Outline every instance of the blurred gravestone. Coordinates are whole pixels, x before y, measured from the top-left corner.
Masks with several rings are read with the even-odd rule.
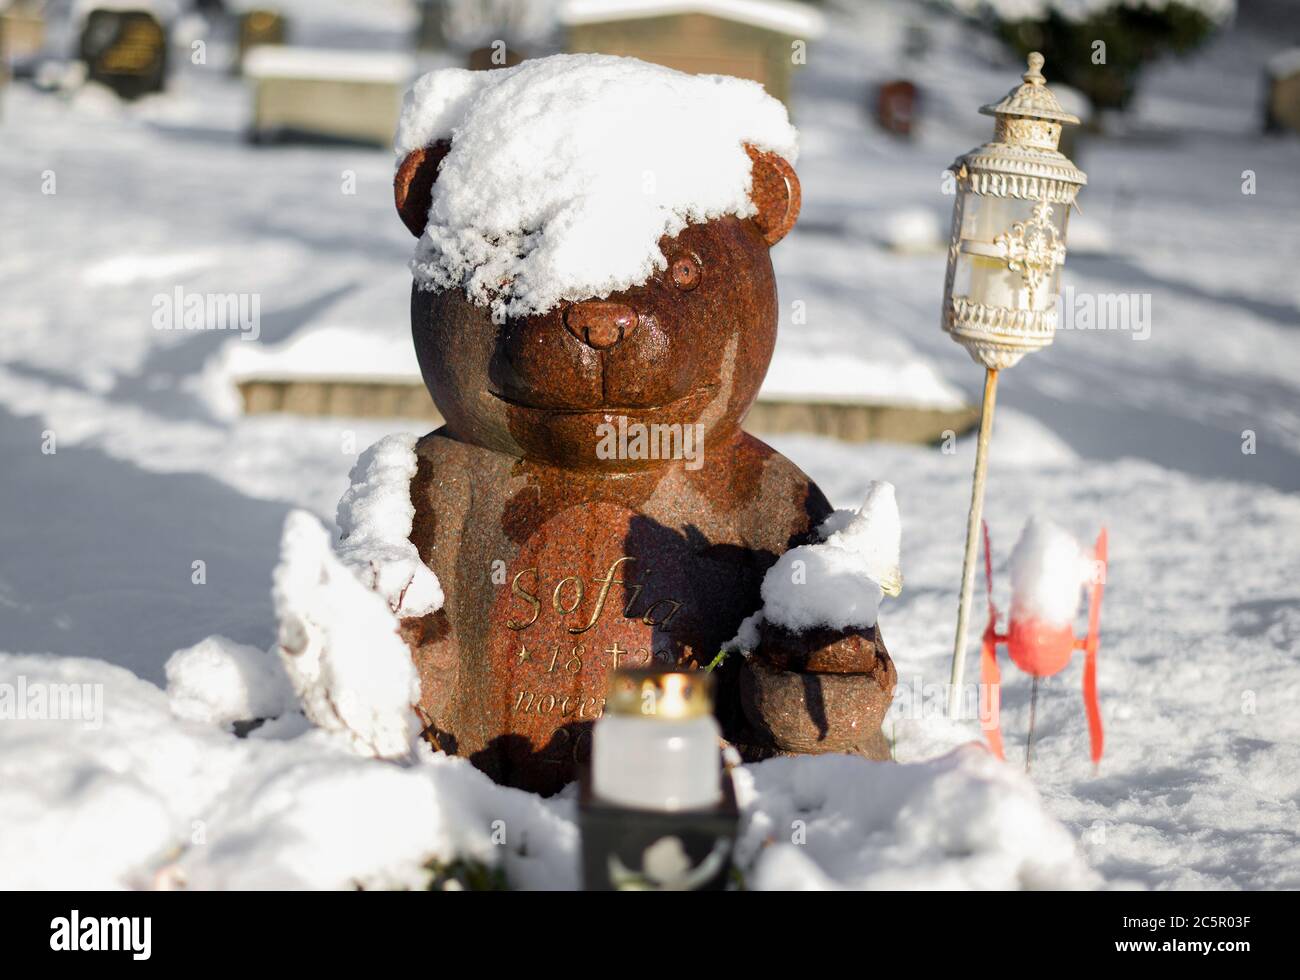
[[[1289,129],[1300,133],[1300,47],[1295,47],[1281,52],[1269,60],[1266,67],[1266,110],[1265,129],[1271,133]]]
[[[471,70],[479,71],[505,67],[512,67],[521,63],[524,59],[524,55],[512,49],[501,47],[483,47],[474,50],[469,53],[466,60],[467,67]]]
[[[923,22],[915,21],[908,24],[904,32],[903,49],[904,56],[909,59],[916,59],[923,58],[930,50],[932,45],[929,32]]]
[[[919,100],[917,88],[914,83],[903,79],[882,83],[877,92],[875,111],[875,119],[879,127],[887,132],[900,137],[908,138],[912,136]]]
[[[126,100],[163,90],[166,76],[167,44],[165,29],[155,16],[143,10],[117,10],[95,9],[88,14],[80,37],[79,56],[86,63],[88,79],[104,84]]]
[[[286,22],[284,17],[276,11],[260,9],[246,11],[239,19],[238,36],[238,64],[242,66],[245,56],[250,49],[260,45],[283,45],[286,39]]]
[[[45,24],[42,4],[31,0],[8,4],[0,13],[0,70],[2,75],[4,67],[18,65],[30,59],[39,53],[45,40]]]
[[[253,118],[249,136],[255,142],[280,137],[338,140],[389,146],[399,118],[403,94],[415,73],[414,60],[404,53],[306,48],[283,45],[259,45],[248,52],[243,71],[253,88]]]
[[[770,94],[789,105],[794,70],[805,63],[807,43],[822,35],[825,19],[818,9],[801,3],[748,0],[744,3],[708,2],[693,4],[653,3],[626,4],[620,0],[586,0],[560,6],[560,18],[567,30],[567,50],[571,53],[597,53],[629,56],[690,73],[727,74],[760,82]]]

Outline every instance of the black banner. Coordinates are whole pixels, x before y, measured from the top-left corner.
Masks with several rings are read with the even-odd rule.
[[[1098,961],[1164,963],[1181,970],[1196,962],[1227,970],[1263,953],[1272,962],[1294,951],[1293,895],[1274,893],[729,893],[630,896],[621,908],[595,893],[170,893],[38,893],[6,895],[0,930],[4,951],[24,963],[29,957],[60,959],[76,953],[82,965],[112,960],[130,968],[150,964],[247,971],[273,965],[334,967],[340,950],[377,957],[376,966],[407,959],[436,971],[439,949],[450,959],[495,960],[501,938],[514,950],[528,949],[532,940],[563,946],[579,940],[589,966],[598,944],[655,942],[660,963],[672,954],[664,943],[714,946],[729,959],[763,958],[775,943],[812,966],[825,962],[817,946],[836,956],[873,957],[887,946],[892,969],[930,969],[940,962],[1001,971],[1017,963],[1036,972]]]

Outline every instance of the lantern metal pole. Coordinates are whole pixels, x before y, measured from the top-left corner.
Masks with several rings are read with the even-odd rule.
[[[956,718],[960,716],[967,635],[978,550],[987,467],[988,450],[996,401],[998,370],[990,367],[986,372],[967,531],[959,609],[950,680],[949,703],[949,717]]]

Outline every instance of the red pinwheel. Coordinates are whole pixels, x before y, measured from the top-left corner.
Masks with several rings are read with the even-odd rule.
[[[1059,529],[1030,520],[1012,557],[1013,599],[1007,633],[997,632],[998,611],[993,601],[991,549],[987,524],[983,525],[989,619],[982,641],[980,721],[993,753],[1005,759],[1000,724],[1000,672],[997,660],[997,644],[1005,643],[1012,662],[1034,678],[1026,753],[1026,769],[1030,762],[1038,679],[1060,673],[1068,664],[1076,648],[1084,650],[1083,697],[1088,720],[1092,762],[1097,765],[1103,753],[1103,733],[1097,694],[1096,677],[1101,604],[1107,563],[1107,531],[1103,528],[1096,541],[1090,561],[1084,561],[1074,540]],[[1076,639],[1073,629],[1080,586],[1086,583],[1089,590],[1089,615],[1087,635]]]

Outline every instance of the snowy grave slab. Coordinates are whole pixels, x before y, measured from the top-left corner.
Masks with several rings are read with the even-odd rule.
[[[722,74],[751,79],[762,84],[772,96],[788,104],[794,64],[791,57],[791,42],[808,43],[823,34],[826,19],[817,8],[790,0],[568,0],[560,6],[560,20],[567,29],[568,51],[576,53],[588,52],[630,56],[690,73]]]
[[[0,59],[10,65],[22,63],[39,53],[45,41],[46,27],[42,9],[39,5],[13,4],[0,11]],[[0,85],[4,84],[4,80],[0,80]]]
[[[416,71],[413,58],[403,54],[266,45],[252,48],[243,59],[243,72],[253,85],[253,116],[250,129],[254,139],[280,133],[301,134],[387,145],[398,120],[403,91]]]

